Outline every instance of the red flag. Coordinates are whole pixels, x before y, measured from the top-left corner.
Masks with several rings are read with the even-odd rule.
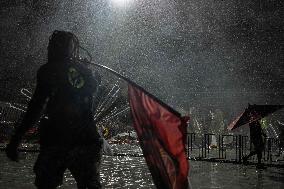
[[[129,83],[128,88],[129,101],[135,129],[146,161],[157,189],[187,189],[189,185],[187,178],[189,169],[189,164],[185,153],[186,131],[186,123],[189,118],[187,117],[183,117],[177,112],[140,87]]]

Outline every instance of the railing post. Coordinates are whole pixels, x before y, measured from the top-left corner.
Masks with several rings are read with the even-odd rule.
[[[238,144],[239,142],[238,146],[239,150],[237,151],[239,151],[238,162],[241,162],[242,154],[242,135],[238,135]]]
[[[221,152],[221,139],[220,141],[221,137],[219,134],[218,139],[218,155],[220,156],[218,156],[220,160],[221,156],[220,158]]]
[[[275,138],[267,138],[267,161],[270,161],[271,163],[272,159],[272,147],[274,139]]]
[[[194,133],[191,133],[190,140],[191,138],[191,144],[190,142],[191,146],[190,148],[192,153],[193,144],[192,135],[193,137]]]
[[[235,161],[237,161],[238,157],[238,135],[237,135],[233,137],[235,140]]]
[[[207,137],[207,147],[206,145],[207,150],[208,158],[209,156],[210,150],[209,146],[210,148],[210,136],[212,135],[208,134]]]
[[[204,136],[203,134],[201,141],[201,158],[203,158],[203,146],[204,140]]]
[[[222,152],[221,150],[222,154],[222,158],[224,158],[224,141],[223,143],[224,138],[222,134],[221,139],[221,144]]]
[[[187,156],[189,159],[189,134],[191,133],[187,133]]]
[[[204,144],[203,142],[204,148],[204,158],[208,157],[207,156],[206,143],[206,138],[207,134],[204,134]]]
[[[247,149],[247,136],[244,136],[245,141],[244,144],[245,144],[244,147],[245,148],[244,151],[245,151],[244,155],[246,155]]]

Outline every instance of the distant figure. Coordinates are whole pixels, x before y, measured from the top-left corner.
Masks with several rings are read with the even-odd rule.
[[[265,146],[265,142],[263,137],[267,137],[266,136],[261,127],[261,125],[259,121],[255,121],[249,124],[250,132],[250,138],[251,142],[253,145],[253,149],[247,156],[243,157],[243,162],[246,163],[247,163],[248,158],[254,155],[258,155],[257,156],[258,161],[257,168],[262,168],[263,166],[261,163],[262,156],[262,152],[263,152]]]
[[[40,67],[37,73],[37,83],[36,88],[25,115],[21,123],[17,128],[6,149],[6,153],[9,158],[14,161],[18,161],[18,153],[17,149],[23,136],[30,127],[40,119],[40,125],[39,129],[40,137],[40,152],[34,167],[34,171],[36,176],[35,183],[38,189],[53,189],[62,184],[64,171],[68,168],[76,180],[78,189],[96,189],[101,188],[99,175],[99,171],[102,153],[102,141],[93,118],[95,109],[94,96],[98,88],[100,80],[98,75],[93,75],[91,71],[85,65],[79,64],[76,60],[79,56],[79,42],[76,36],[70,32],[60,31],[54,31],[49,40],[48,51],[48,62],[44,65]]]

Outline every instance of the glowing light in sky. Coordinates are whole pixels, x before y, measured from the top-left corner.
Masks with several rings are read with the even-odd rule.
[[[131,5],[133,2],[133,0],[111,0],[111,1],[113,4],[114,5],[118,7],[125,7]]]

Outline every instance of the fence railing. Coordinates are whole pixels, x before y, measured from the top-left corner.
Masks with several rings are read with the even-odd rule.
[[[187,133],[187,143],[186,148],[188,157],[194,159],[200,159],[204,160],[209,159],[224,160],[236,162],[241,162],[243,156],[247,155],[251,151],[252,147],[249,136],[239,135],[225,135],[227,134],[218,135],[210,133],[201,134],[199,133]],[[22,113],[21,106],[14,106],[8,103],[1,103],[0,110],[0,143],[6,143],[10,135],[14,128],[13,127],[15,120],[18,120]],[[276,138],[265,138],[265,147],[263,153],[263,161],[269,163],[282,162],[284,165],[283,153],[280,147],[280,140]],[[256,161],[255,156],[251,160]]]
[[[193,133],[187,133],[187,147],[186,145],[187,152],[187,156],[192,159],[202,159],[206,160],[207,159],[224,160],[236,162],[241,162],[243,156],[247,155],[252,149],[252,145],[249,137],[241,135],[228,135],[224,134],[222,135],[218,135],[210,133],[201,134]],[[283,156],[281,156],[280,140],[275,138],[265,138],[265,147],[263,153],[262,160],[267,163],[284,162]],[[256,157],[252,157],[252,161],[256,161]]]

